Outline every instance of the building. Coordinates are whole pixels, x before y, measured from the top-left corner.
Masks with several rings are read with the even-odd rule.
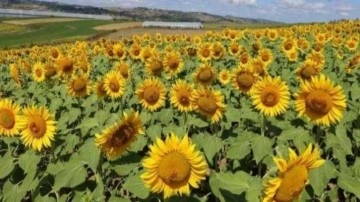
[[[203,24],[199,22],[170,22],[152,21],[144,21],[142,25],[143,28],[155,27],[159,28],[163,28],[186,29],[199,29],[203,28]]]

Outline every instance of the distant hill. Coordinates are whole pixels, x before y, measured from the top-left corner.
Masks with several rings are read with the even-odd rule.
[[[131,8],[103,8],[88,6],[72,5],[54,2],[50,2],[34,0],[6,0],[0,2],[0,7],[5,8],[21,9],[30,10],[43,10],[65,12],[87,14],[105,14],[113,16],[114,19],[134,21],[134,20],[141,21],[147,20],[166,21],[172,21],[179,22],[177,21],[198,22],[229,22],[245,23],[277,24],[281,23],[262,19],[245,18],[230,16],[225,16],[215,15],[207,13],[201,12],[186,12],[170,10],[156,9],[147,8],[143,7]]]

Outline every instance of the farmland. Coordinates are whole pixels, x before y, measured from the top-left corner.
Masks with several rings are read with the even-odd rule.
[[[18,26],[2,29],[10,31],[0,35],[0,46],[9,48],[0,52],[0,189],[0,201],[222,201],[356,201],[360,196],[360,122],[360,37],[360,20],[352,20],[319,24],[309,24],[278,27],[225,28],[215,24],[205,24],[206,30],[141,29],[138,23],[129,22],[125,24],[95,20],[79,20],[53,23],[30,24],[25,30],[19,30]],[[118,30],[98,40],[81,40],[87,37],[114,29]],[[38,43],[43,45],[10,48],[10,46]],[[50,44],[68,39],[67,43]]]

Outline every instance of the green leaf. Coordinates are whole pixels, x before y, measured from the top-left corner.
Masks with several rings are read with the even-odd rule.
[[[149,189],[145,187],[143,182],[140,177],[140,173],[137,174],[132,176],[129,176],[126,181],[123,185],[123,188],[132,193],[136,196],[142,199],[146,199],[149,195],[150,194]]]
[[[78,108],[70,108],[69,111],[69,116],[67,117],[68,119],[68,123],[70,123],[70,124],[74,122],[78,119],[81,114],[81,110]]]
[[[163,125],[164,123],[165,125],[170,123],[171,121],[172,123],[173,117],[173,111],[170,107],[170,109],[165,108],[163,109],[158,113],[159,119]]]
[[[40,156],[36,154],[33,150],[28,150],[28,151],[20,156],[18,160],[19,166],[23,169],[25,173],[29,174],[30,173],[35,173],[37,169],[37,165],[40,161]]]
[[[336,136],[339,144],[341,148],[345,151],[347,155],[352,155],[352,149],[351,151],[352,146],[350,138],[347,135],[346,130],[342,125],[338,125],[336,128]]]
[[[266,156],[270,156],[273,154],[272,149],[272,141],[268,138],[264,136],[257,136],[252,142],[252,148],[254,156],[256,163],[258,163],[263,160]]]
[[[360,198],[360,188],[359,190],[360,184],[360,180],[356,179],[355,179],[351,176],[348,175],[344,173],[340,173],[338,179],[338,186],[344,190],[348,192],[352,193],[356,195],[356,197]]]
[[[140,164],[142,157],[138,155],[135,153],[129,153],[128,155],[124,156],[123,156],[119,159],[113,162],[110,162],[110,166],[109,168],[114,170],[118,175],[122,176],[126,176],[128,175],[137,168]]]
[[[22,201],[22,198],[25,196],[26,192],[21,190],[20,189],[18,184],[12,184],[9,179],[8,181],[5,182],[3,189],[4,196],[3,197],[3,201],[6,202],[13,202]]]
[[[87,172],[82,162],[75,161],[71,161],[67,163],[66,162],[64,167],[63,167],[56,173],[54,183],[54,190],[60,190],[60,189],[65,187],[72,188],[84,182],[87,176]]]
[[[249,176],[248,175],[248,174],[242,171],[240,171],[234,174],[230,173],[215,173],[215,175],[219,183],[219,187],[232,193],[235,194],[239,195],[240,194],[247,190],[249,187],[248,183],[247,182]]]
[[[79,149],[79,155],[78,157],[81,162],[82,160],[84,164],[85,163],[95,172],[99,162],[100,156],[100,150],[96,147],[94,138],[89,138],[91,139],[87,139],[85,143]]]
[[[249,187],[246,191],[246,200],[249,201],[260,201],[260,196],[262,195],[263,185],[262,187],[262,182],[261,178],[257,177],[250,177],[249,175],[248,181]]]
[[[97,118],[85,118],[82,122],[80,127],[81,133],[83,137],[87,136],[90,130],[94,128],[99,128],[99,126],[100,126]]]
[[[214,156],[222,147],[222,143],[221,139],[216,136],[212,135],[208,134],[210,135],[205,135],[202,140],[203,142],[203,147],[205,155],[210,163],[212,164],[213,162],[213,160],[212,160]]]
[[[129,150],[129,151],[136,152],[137,152],[144,149],[144,148],[147,144],[148,143],[148,139],[143,135],[137,135],[137,140],[133,143],[132,144]]]
[[[11,153],[9,150],[4,156],[0,158],[1,165],[0,168],[0,179],[2,179],[9,175],[12,171],[13,170],[15,165],[14,164],[14,159],[11,155]]]
[[[336,177],[336,169],[334,165],[331,161],[326,161],[324,165],[323,165],[318,168],[311,170],[309,176],[310,183],[314,191],[314,192],[317,196],[321,196],[326,188],[329,181],[331,179]]]
[[[111,196],[108,201],[109,202],[131,202],[131,200],[130,199],[115,197],[117,196]]]
[[[150,138],[154,143],[157,137],[160,138],[161,138],[161,136],[162,128],[160,124],[154,124],[156,125],[152,125],[147,129],[146,133]]]
[[[228,149],[227,154],[227,158],[239,160],[243,159],[246,156],[251,152],[251,146],[250,141],[244,140],[240,140],[242,141],[236,141],[231,143]]]

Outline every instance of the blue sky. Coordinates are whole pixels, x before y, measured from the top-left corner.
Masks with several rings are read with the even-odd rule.
[[[231,15],[241,17],[259,18],[284,22],[302,22],[325,21],[340,19],[349,19],[360,18],[360,0],[101,0],[45,0],[48,1],[54,1],[74,4],[100,6],[105,7],[136,7],[141,6],[145,7],[177,10],[186,11],[198,11],[221,15]]]

